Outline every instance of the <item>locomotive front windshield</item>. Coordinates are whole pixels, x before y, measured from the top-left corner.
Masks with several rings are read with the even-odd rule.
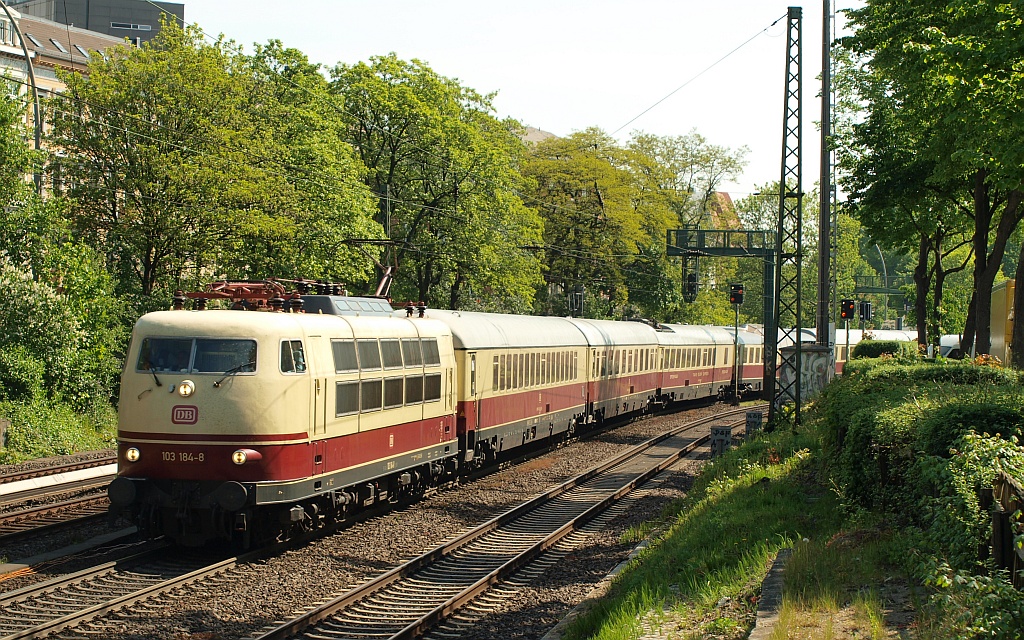
[[[229,372],[250,373],[256,371],[257,350],[255,341],[243,339],[171,338],[145,338],[142,343],[137,364],[137,371],[148,372],[210,373],[221,374]]]

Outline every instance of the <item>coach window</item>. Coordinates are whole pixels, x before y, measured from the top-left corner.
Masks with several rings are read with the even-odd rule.
[[[398,339],[381,339],[380,344],[383,365],[385,369],[403,368],[402,350]]]
[[[349,382],[338,382],[336,385],[336,416],[358,413],[359,406],[358,399],[359,384],[356,380]]]
[[[520,354],[513,354],[511,357],[512,361],[511,374],[511,388],[516,389],[520,387]]]
[[[423,339],[422,341],[423,359],[425,366],[440,366],[440,359],[437,339]]]
[[[441,373],[436,373],[434,374],[428,374],[424,376],[424,391],[423,389],[424,402],[436,402],[440,400],[441,396]]]
[[[404,378],[398,377],[396,378],[387,378],[384,382],[384,407],[387,408],[399,407],[403,405],[404,401],[403,395],[404,385]]]
[[[402,349],[404,357],[405,366],[408,368],[413,367],[418,367],[422,365],[423,361],[419,339],[414,338],[412,339],[402,339]]]
[[[332,340],[331,344],[336,373],[350,372],[358,370],[358,364],[356,356],[356,350],[354,341],[350,340]]]
[[[306,370],[306,363],[303,350],[302,342],[299,340],[283,340],[281,343],[281,349],[280,368],[283,373],[304,373]]]
[[[382,405],[382,380],[378,379],[372,379],[370,380],[364,380],[360,382],[360,411],[365,412],[380,410]]]
[[[418,375],[414,376],[406,376],[405,381],[405,401],[406,405],[417,404],[423,402],[423,376]]]
[[[363,371],[372,371],[381,369],[381,363],[379,347],[376,339],[370,340],[358,340],[356,341],[359,358],[360,369]]]
[[[495,355],[493,358],[492,383],[492,390],[499,390],[499,356]]]

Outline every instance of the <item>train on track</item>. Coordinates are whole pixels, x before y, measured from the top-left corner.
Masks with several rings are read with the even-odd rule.
[[[207,291],[176,296],[175,310],[146,313],[135,325],[121,381],[118,442],[118,475],[108,488],[112,513],[129,517],[146,537],[162,535],[187,547],[222,539],[244,546],[340,520],[376,502],[410,499],[532,445],[565,437],[610,419],[639,416],[657,407],[727,395],[761,390],[764,344],[759,332],[741,327],[738,344],[732,328],[435,310],[412,304],[396,312],[384,298],[345,296],[327,286],[309,294],[288,293],[279,281],[213,284]],[[206,309],[208,300],[223,298],[232,309]],[[195,299],[195,309],[184,310],[186,296]]]

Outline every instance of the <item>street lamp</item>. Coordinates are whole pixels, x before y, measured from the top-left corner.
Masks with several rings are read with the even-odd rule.
[[[0,5],[10,21],[13,28],[19,39],[25,57],[30,84],[33,96],[34,122],[34,144],[37,151],[41,148],[41,129],[39,95],[34,72],[34,68],[30,54],[25,43],[25,39],[18,24],[6,4],[0,0]],[[41,176],[37,171],[34,176],[37,193],[41,191]]]

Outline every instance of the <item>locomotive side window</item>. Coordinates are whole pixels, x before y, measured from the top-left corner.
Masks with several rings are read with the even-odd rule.
[[[379,347],[376,339],[371,340],[357,340],[357,348],[359,357],[360,369],[364,371],[381,370],[381,360]]]
[[[402,350],[398,339],[381,339],[380,343],[383,365],[385,369],[395,368],[399,368],[403,367]]]
[[[357,381],[351,382],[338,382],[336,385],[336,416],[351,414],[358,412],[359,408],[358,396],[359,386]]]
[[[405,378],[406,404],[408,405],[422,402],[423,398],[423,376],[408,376]]]
[[[423,361],[419,339],[414,338],[412,339],[402,339],[401,343],[406,367],[417,367],[422,365]]]
[[[440,366],[440,359],[437,339],[423,339],[422,341],[423,359],[425,366]]]
[[[381,409],[382,403],[382,380],[377,379],[371,380],[364,380],[360,382],[360,411],[364,412],[373,411]]]
[[[137,367],[137,371],[176,372],[187,372],[189,368],[193,343],[192,339],[145,338],[141,346]]]
[[[332,340],[331,344],[336,373],[349,372],[358,370],[358,362],[356,356],[356,352],[355,343],[350,340]]]
[[[424,376],[424,389],[423,393],[424,397],[424,402],[435,402],[440,400],[441,396],[441,374],[437,373],[438,374],[428,374]]]
[[[404,402],[404,378],[399,377],[397,378],[387,378],[384,382],[384,407],[389,408],[402,406]]]
[[[306,364],[302,344],[300,340],[283,340],[281,343],[281,349],[280,368],[283,373],[304,373],[306,370]]]

